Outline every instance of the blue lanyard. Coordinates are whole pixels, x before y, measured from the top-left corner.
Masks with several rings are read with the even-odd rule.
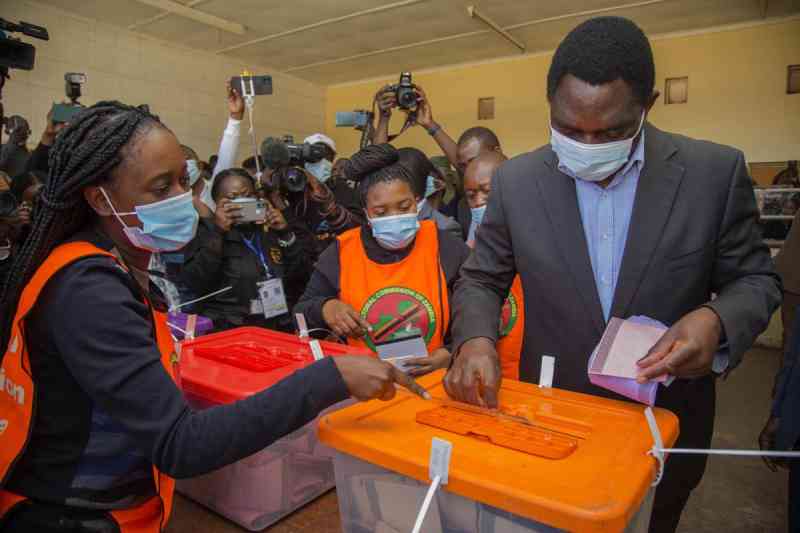
[[[258,258],[262,265],[268,279],[272,277],[272,274],[265,257],[263,250],[260,245],[260,241],[257,231],[251,239],[247,239],[242,233],[242,240],[251,252]]]

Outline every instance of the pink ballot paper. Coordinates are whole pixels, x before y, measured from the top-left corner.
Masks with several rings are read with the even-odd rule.
[[[615,317],[610,320],[602,339],[590,358],[588,368],[589,379],[594,384],[648,405],[654,405],[659,382],[668,386],[671,381],[666,375],[644,384],[639,384],[636,380],[638,368],[636,364],[656,343],[668,328],[663,324],[647,317],[637,316],[624,320]]]

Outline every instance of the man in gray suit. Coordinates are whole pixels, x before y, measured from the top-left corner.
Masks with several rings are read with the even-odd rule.
[[[495,174],[486,215],[476,235],[475,251],[464,265],[454,298],[454,360],[444,382],[449,394],[456,399],[493,406],[501,380],[495,343],[502,304],[516,274],[521,275],[526,305],[526,328],[519,369],[522,381],[537,382],[542,354],[557,356],[554,387],[610,397],[621,398],[588,382],[587,362],[611,317],[648,316],[672,326],[640,364],[642,381],[667,373],[679,378],[669,387],[659,389],[658,405],[674,411],[682,422],[677,447],[709,448],[713,430],[716,375],[734,368],[768,322],[781,299],[780,282],[758,228],[756,202],[742,153],[731,148],[663,132],[646,122],[647,114],[658,97],[652,52],[647,38],[631,20],[604,16],[582,23],[567,36],[555,53],[547,78],[551,115],[551,144],[506,162]],[[651,522],[652,532],[674,531],[691,491],[697,486],[705,468],[705,456],[670,456],[665,476],[658,489]]]

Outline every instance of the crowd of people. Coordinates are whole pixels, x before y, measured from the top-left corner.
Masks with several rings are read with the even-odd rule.
[[[734,370],[781,302],[781,282],[759,231],[757,207],[743,157],[737,150],[660,131],[646,119],[658,95],[651,44],[637,26],[624,18],[602,17],[581,24],[566,37],[554,55],[547,80],[552,139],[548,145],[509,160],[491,129],[473,126],[454,139],[435,118],[432,98],[418,85],[414,111],[399,108],[393,91],[382,87],[374,97],[378,110],[371,146],[343,157],[330,137],[318,132],[304,140],[325,155],[296,169],[306,177],[303,189],[286,191],[262,154],[237,154],[246,102],[234,88],[227,86],[228,120],[217,153],[204,160],[146,108],[106,100],[87,107],[66,124],[49,121],[35,150],[26,150],[30,128],[22,116],[5,118],[7,141],[0,152],[0,194],[9,201],[0,205],[0,265],[5,379],[35,395],[36,409],[19,418],[24,427],[8,428],[0,457],[0,521],[1,531],[56,531],[53,519],[89,520],[108,510],[119,525],[129,519],[118,510],[135,508],[159,523],[169,514],[168,505],[145,511],[155,497],[167,502],[168,482],[152,484],[154,465],[159,478],[195,476],[243,458],[313,419],[322,410],[345,397],[391,399],[397,383],[425,395],[411,377],[446,368],[446,389],[453,398],[494,408],[502,378],[537,382],[542,354],[559,356],[554,386],[615,398],[587,381],[586,364],[610,317],[646,315],[672,326],[641,364],[641,381],[669,374],[679,379],[660,393],[658,404],[675,412],[682,422],[677,448],[709,448],[713,429],[716,377]],[[190,410],[173,380],[166,310],[210,317],[217,332],[247,325],[296,332],[295,313],[303,314],[313,336],[380,351],[395,342],[418,338],[426,351],[396,367],[377,358],[343,357],[323,360],[244,402],[200,412]],[[687,500],[704,473],[705,456],[672,456],[654,502],[651,532],[674,531]],[[446,159],[406,146],[388,134],[392,114],[414,113],[409,122],[431,135]],[[447,172],[458,176],[450,187]]]

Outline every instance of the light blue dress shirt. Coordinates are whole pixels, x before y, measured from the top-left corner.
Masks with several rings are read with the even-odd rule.
[[[606,323],[609,319],[624,253],[640,175],[645,162],[644,151],[646,132],[642,131],[640,139],[629,160],[605,189],[595,183],[576,178],[573,173],[559,162],[558,169],[575,180],[578,203],[596,286]],[[720,374],[727,368],[729,359],[726,347],[724,344],[714,358],[713,370]]]

